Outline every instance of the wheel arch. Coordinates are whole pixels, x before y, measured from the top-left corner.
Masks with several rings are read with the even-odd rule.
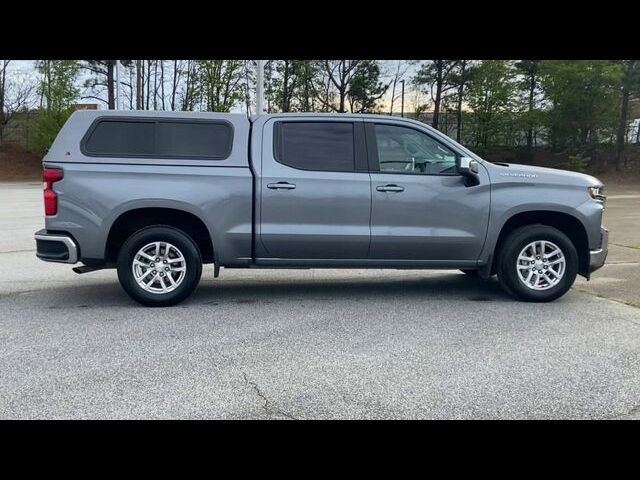
[[[217,256],[213,245],[212,234],[204,221],[197,215],[192,212],[178,208],[161,206],[142,206],[132,208],[120,213],[110,225],[105,246],[104,257],[106,265],[113,265],[117,260],[117,256],[121,246],[128,237],[140,229],[154,225],[166,225],[179,229],[192,238],[200,250],[204,263],[216,263]]]
[[[491,274],[496,273],[496,260],[499,254],[502,244],[507,236],[516,229],[528,225],[546,225],[557,229],[567,235],[575,247],[578,253],[579,268],[577,272],[581,275],[588,275],[589,261],[589,247],[587,231],[584,225],[579,218],[568,213],[551,210],[530,210],[516,213],[509,217],[503,224],[498,235],[493,252],[491,266]]]

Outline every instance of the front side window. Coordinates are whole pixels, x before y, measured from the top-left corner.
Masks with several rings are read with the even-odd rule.
[[[394,125],[376,124],[375,128],[377,152],[380,172],[437,175],[456,175],[456,157],[455,153],[428,135],[410,128]]]
[[[354,168],[354,128],[352,122],[277,122],[275,129],[275,156],[277,161],[285,165],[304,170],[353,172]]]

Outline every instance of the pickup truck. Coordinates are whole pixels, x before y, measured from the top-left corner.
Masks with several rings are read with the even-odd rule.
[[[224,268],[338,268],[455,269],[486,279],[495,274],[508,294],[525,301],[551,301],[565,294],[579,274],[586,277],[605,263],[609,232],[601,225],[605,199],[602,182],[584,174],[539,167],[488,162],[436,130],[420,122],[391,116],[351,114],[263,114],[250,118],[242,114],[218,113],[124,111],[79,111],[70,116],[43,160],[45,229],[36,232],[37,256],[43,261],[84,264],[73,269],[78,273],[115,267],[122,287],[132,298],[147,306],[169,306],[186,299],[198,285],[203,264],[213,264],[215,277]]]

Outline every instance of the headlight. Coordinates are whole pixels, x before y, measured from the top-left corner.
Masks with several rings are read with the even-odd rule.
[[[587,191],[590,197],[597,201],[604,203],[606,199],[606,195],[604,193],[604,186],[600,185],[601,186],[592,186],[587,188]]]

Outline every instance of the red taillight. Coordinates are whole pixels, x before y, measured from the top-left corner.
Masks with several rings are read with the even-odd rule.
[[[51,168],[43,168],[43,179],[45,215],[57,215],[57,194],[52,190],[52,185],[63,178],[63,172],[61,169]]]

